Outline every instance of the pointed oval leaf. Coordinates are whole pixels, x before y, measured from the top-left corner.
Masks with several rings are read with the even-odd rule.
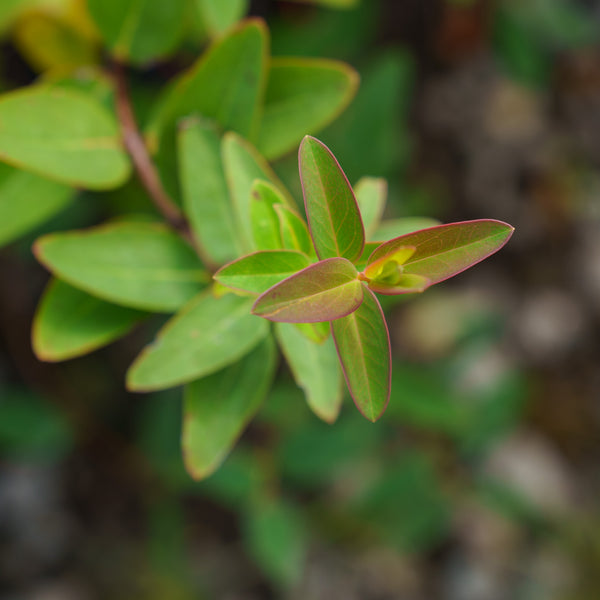
[[[266,161],[251,144],[233,132],[227,132],[223,138],[222,147],[222,158],[228,186],[233,203],[234,213],[239,230],[242,244],[246,251],[255,250],[250,214],[251,191],[254,181],[258,179],[270,181],[284,196],[287,202],[293,205],[293,201],[286,191],[284,186]]]
[[[237,290],[257,294],[261,294],[276,284],[308,266],[310,262],[307,256],[298,252],[287,250],[268,250],[249,254],[223,267],[214,275],[214,279],[224,286]]]
[[[365,288],[363,302],[358,310],[343,318],[332,321],[332,331],[348,388],[359,411],[368,419],[374,422],[383,414],[389,400],[391,385],[391,354],[389,334],[382,310],[374,294]]]
[[[308,405],[317,416],[327,422],[332,423],[337,419],[341,406],[343,394],[342,377],[335,345],[331,337],[321,344],[316,344],[308,339],[298,330],[296,325],[285,323],[277,323],[275,331],[278,342],[289,365],[296,382],[304,391]]]
[[[215,265],[221,265],[236,258],[242,253],[222,163],[220,147],[221,141],[215,127],[205,120],[189,119],[183,123],[178,138],[179,172],[185,210],[197,243],[202,249],[202,255],[208,257]]]
[[[163,389],[186,383],[213,373],[235,362],[257,345],[269,332],[268,323],[250,314],[252,300],[230,294],[216,298],[206,291],[192,300],[160,330],[155,341],[144,349],[136,359],[127,373],[127,388],[133,391],[149,391]]]
[[[49,283],[37,309],[32,328],[32,345],[37,358],[46,361],[61,361],[86,354],[111,342],[126,334],[135,324],[146,318],[147,314],[136,310],[108,303],[73,287],[62,281],[55,279]]]
[[[285,198],[276,187],[267,181],[258,179],[254,181],[251,189],[250,212],[250,217],[253,239],[255,246],[258,250],[273,250],[282,249],[283,247],[279,225],[279,219],[275,209],[275,205],[285,203]]]
[[[362,303],[363,287],[358,279],[355,267],[344,258],[331,258],[314,264],[280,282],[261,295],[256,301],[252,309],[252,313],[273,321],[294,323],[327,321],[339,318],[355,310]]]
[[[257,145],[260,151],[270,160],[277,158],[294,148],[307,132],[316,133],[332,121],[344,110],[356,93],[359,79],[357,72],[347,64],[335,61],[309,58],[273,58],[271,62],[268,79],[264,111]]]
[[[163,225],[148,223],[118,223],[84,230],[46,235],[36,241],[34,251],[38,260],[57,276],[74,286],[107,301],[143,310],[163,312],[175,311],[198,293],[207,284],[208,276],[191,247],[176,234]]]
[[[386,180],[382,178],[363,177],[354,185],[354,190],[365,230],[366,239],[371,239],[372,234],[376,231],[382,217],[386,202],[388,185]]]
[[[87,0],[87,6],[90,14],[113,55],[120,60],[140,64],[165,56],[175,49],[183,34],[185,21],[186,0],[119,0]]]
[[[337,161],[329,149],[317,139],[306,136],[301,143],[299,153],[299,168],[309,228],[317,254],[320,259],[342,257],[352,261],[360,257],[364,244],[364,230],[356,200],[349,182]]]
[[[232,365],[187,385],[184,394],[184,413],[182,435],[182,448],[184,461],[188,471],[193,478],[199,480],[211,475],[225,459],[248,423],[256,413],[268,393],[275,371],[277,357],[272,337],[269,336],[239,361]]]
[[[130,167],[128,159],[122,148],[120,133],[116,121],[104,107],[87,94],[73,90],[37,85],[0,95],[0,159],[14,166],[70,185],[96,189],[107,189],[121,185],[129,177]]]
[[[283,246],[285,248],[299,251],[304,253],[309,256],[316,258],[315,250],[306,224],[302,218],[294,211],[286,206],[278,205],[274,207],[279,223],[279,228]]]
[[[500,249],[509,240],[515,228],[501,221],[482,219],[436,226],[399,237],[380,245],[372,254],[368,261],[369,265],[398,248],[404,246],[415,246],[415,252],[403,265],[403,273],[423,276],[430,280],[430,285],[440,282],[461,272],[481,261]]]
[[[34,228],[61,211],[73,198],[75,192],[72,188],[38,176],[0,163],[0,246],[10,242]]]

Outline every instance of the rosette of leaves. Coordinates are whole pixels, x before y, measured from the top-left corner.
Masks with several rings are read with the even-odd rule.
[[[339,164],[329,149],[317,139],[306,135],[299,149],[299,166],[308,226],[295,224],[301,233],[291,242],[277,237],[278,214],[287,209],[282,198],[278,203],[263,199],[263,206],[254,210],[255,239],[266,247],[224,266],[215,275],[216,281],[237,291],[259,295],[252,307],[252,313],[279,324],[316,324],[329,323],[348,388],[360,412],[371,421],[377,420],[387,407],[391,386],[391,356],[389,334],[383,312],[375,294],[393,295],[418,293],[465,270],[499,250],[512,235],[513,227],[500,221],[485,219],[434,226],[395,237],[385,242],[365,242],[365,228],[354,192]],[[263,215],[272,210],[270,221]]]

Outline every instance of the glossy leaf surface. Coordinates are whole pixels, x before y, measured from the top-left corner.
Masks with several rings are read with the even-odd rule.
[[[208,276],[191,247],[184,242],[179,236],[163,225],[148,223],[120,223],[84,230],[46,235],[36,242],[34,249],[37,259],[57,276],[70,284],[107,301],[143,310],[163,312],[175,311],[198,293],[207,282]]]
[[[216,265],[221,265],[238,257],[241,253],[233,212],[221,160],[221,140],[214,127],[208,122],[194,119],[185,122],[179,133],[178,142],[180,178],[185,210],[190,222],[196,240],[202,249],[204,255],[208,256]]]
[[[214,276],[219,283],[227,287],[256,294],[261,294],[284,279],[309,266],[310,262],[307,256],[299,252],[287,250],[268,250],[249,254],[221,268]]]
[[[299,166],[307,217],[312,238],[319,259],[342,257],[352,261],[360,256],[364,245],[364,230],[357,203],[350,185],[339,164],[329,149],[321,142],[307,135],[301,143],[299,153]]]
[[[275,330],[278,342],[285,356],[296,382],[304,391],[308,405],[317,416],[327,422],[332,423],[336,420],[341,407],[343,392],[343,379],[333,338],[329,337],[324,343],[316,344],[308,339],[294,325],[286,323],[277,323]]]
[[[355,310],[362,303],[363,287],[358,279],[355,267],[344,258],[331,258],[311,265],[279,283],[268,290],[258,298],[253,307],[252,312],[269,320],[288,323],[329,321],[346,315]]]
[[[74,191],[70,187],[0,163],[0,246],[10,242],[42,223],[63,209],[73,199]]]
[[[376,421],[383,413],[388,403],[391,385],[391,353],[388,329],[380,305],[371,291],[365,288],[363,302],[357,310],[343,318],[332,321],[332,330],[347,384],[358,410],[369,420]]]
[[[182,36],[185,20],[186,0],[180,0],[113,0],[87,0],[88,10],[113,55],[120,60],[140,64],[165,56],[174,49]]]
[[[130,171],[129,161],[122,148],[120,134],[116,121],[108,111],[91,97],[81,92],[39,85],[0,95],[0,159],[12,165],[70,185],[96,189],[107,189],[123,184]]]
[[[316,133],[343,111],[355,94],[358,84],[358,75],[351,67],[341,62],[318,59],[296,58],[273,58],[271,62],[266,93],[265,104],[257,147],[270,161],[293,149],[307,132]]]
[[[373,263],[384,256],[403,246],[415,246],[415,252],[403,265],[403,273],[427,277],[432,285],[455,275],[486,258],[498,250],[508,241],[514,229],[508,224],[493,220],[476,220],[438,226],[408,234],[389,241],[378,247],[369,258],[368,265]]]
[[[266,397],[275,372],[277,360],[274,344],[271,337],[267,337],[239,361],[224,369],[188,384],[184,393],[184,417],[182,439],[182,448],[185,465],[190,475],[196,479],[202,479],[208,476],[218,468],[232,448],[245,427],[255,414]]]
[[[144,349],[131,366],[127,375],[127,388],[133,391],[147,391],[163,389],[192,381],[213,373],[235,362],[257,345],[269,333],[268,323],[249,314],[253,300],[229,294],[219,298],[213,297],[210,292],[205,292],[194,299],[167,323],[159,332],[155,341]]]
[[[387,197],[387,181],[382,178],[363,177],[354,185],[354,191],[359,208],[365,230],[366,239],[371,239],[372,234],[376,231],[382,217]]]
[[[33,324],[32,343],[35,354],[42,361],[61,361],[86,354],[109,343],[125,334],[139,321],[146,318],[147,314],[136,310],[108,303],[71,286],[55,278],[47,287],[37,309]]]

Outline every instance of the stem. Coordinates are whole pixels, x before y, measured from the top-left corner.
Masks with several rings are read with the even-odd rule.
[[[123,143],[131,158],[135,169],[140,180],[156,207],[172,227],[179,231],[189,240],[191,236],[188,225],[182,213],[166,192],[159,177],[148,151],[142,135],[138,127],[132,106],[125,71],[122,64],[114,62],[114,74],[116,85],[116,109],[121,128]]]

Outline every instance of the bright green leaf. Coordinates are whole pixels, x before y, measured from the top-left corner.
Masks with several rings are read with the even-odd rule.
[[[278,220],[280,233],[283,246],[285,248],[302,252],[309,256],[316,258],[314,247],[306,224],[302,218],[293,210],[284,205],[276,205],[274,208]]]
[[[202,249],[202,254],[216,264],[221,265],[238,257],[241,253],[233,213],[221,160],[220,138],[213,126],[205,121],[190,118],[183,125],[179,133],[178,142],[180,178],[185,210],[197,242]]]
[[[255,180],[251,188],[250,211],[250,218],[252,230],[252,234],[255,247],[259,250],[275,250],[283,248],[278,215],[274,207],[277,204],[285,204],[285,199],[278,189],[269,182],[262,180]]]
[[[185,21],[186,0],[170,0],[166,2],[162,0],[87,0],[88,10],[113,55],[120,61],[142,64],[165,56],[174,50],[182,37]]]
[[[214,276],[217,281],[226,287],[255,294],[261,294],[284,279],[309,266],[310,262],[307,256],[299,252],[287,250],[267,250],[253,253],[245,256],[221,268]]]
[[[222,370],[188,384],[185,389],[184,400],[184,418],[182,438],[182,446],[184,459],[187,470],[196,479],[203,479],[215,471],[223,461],[248,423],[255,414],[265,398],[273,378],[277,361],[272,337],[268,337],[251,352],[236,363]]]
[[[360,257],[364,246],[364,230],[358,206],[351,187],[339,164],[329,149],[321,142],[307,135],[302,141],[299,152],[299,166],[307,217],[312,238],[319,259],[342,257],[351,261]]]
[[[307,402],[312,411],[320,418],[332,424],[336,419],[340,411],[343,394],[342,377],[333,337],[328,338],[325,343],[317,344],[308,340],[294,325],[286,323],[278,323],[275,330],[277,339],[297,383],[305,392]]]
[[[363,296],[363,286],[357,278],[357,270],[348,260],[341,258],[330,258],[311,265],[272,287],[259,297],[252,308],[252,313],[273,321],[295,323],[329,321],[349,314],[360,306]]]
[[[143,310],[163,312],[175,311],[199,292],[207,282],[208,277],[192,248],[166,226],[149,223],[118,223],[80,231],[50,234],[39,239],[34,246],[36,257],[55,275],[76,287],[107,301]]]
[[[424,276],[430,280],[429,285],[437,283],[455,275],[486,258],[501,248],[512,235],[513,227],[500,221],[483,219],[442,225],[408,234],[389,241],[379,246],[368,259],[368,266],[401,247],[410,246],[415,247],[415,253],[402,265],[404,274]]]
[[[205,292],[194,299],[176,315],[160,330],[155,341],[144,349],[131,366],[127,375],[127,388],[133,391],[149,391],[167,388],[186,383],[213,373],[235,362],[257,345],[269,332],[268,323],[249,314],[253,300],[229,294],[215,299],[210,292]]]
[[[387,197],[387,181],[382,178],[363,177],[354,185],[354,190],[365,230],[366,239],[371,239],[371,235],[376,231],[383,213]]]
[[[145,313],[106,302],[79,290],[55,278],[50,282],[40,302],[34,319],[32,333],[32,345],[37,358],[46,361],[61,361],[86,354],[115,340],[127,333],[135,324],[146,317]]]
[[[407,217],[403,218],[381,221],[376,230],[368,239],[371,241],[384,242],[400,236],[420,230],[436,226],[440,224],[438,220],[426,217]]]
[[[306,132],[316,133],[340,114],[354,96],[358,85],[358,74],[348,65],[337,61],[303,58],[275,58],[271,60],[264,111],[257,147],[270,160],[277,158],[296,147]]]
[[[109,112],[89,96],[75,91],[39,85],[17,90],[0,96],[0,159],[12,165],[67,184],[95,189],[106,189],[122,185],[129,175],[130,165],[121,145],[121,136],[116,122]]]
[[[250,214],[251,192],[255,179],[267,180],[274,184],[280,192],[284,193],[285,188],[268,164],[248,142],[232,132],[228,132],[223,138],[222,149],[222,158],[229,189],[235,211],[235,215],[241,235],[241,241],[244,247],[248,251],[255,249]],[[286,201],[293,203],[286,193]]]
[[[17,169],[0,163],[0,246],[10,242],[39,225],[59,212],[73,199],[74,192],[71,188],[28,172]]]
[[[210,33],[213,37],[221,34],[245,15],[248,10],[249,0],[195,0],[196,7],[199,12],[203,22]]]
[[[389,335],[384,316],[378,301],[370,290],[365,289],[363,302],[357,310],[345,317],[332,321],[332,329],[341,363],[349,390],[359,411],[368,419],[374,422],[382,415],[388,403],[391,386],[391,355]]]
[[[329,322],[325,321],[326,322],[304,323],[295,323],[294,325],[299,332],[308,340],[318,344],[322,344],[330,337],[330,327]]]

